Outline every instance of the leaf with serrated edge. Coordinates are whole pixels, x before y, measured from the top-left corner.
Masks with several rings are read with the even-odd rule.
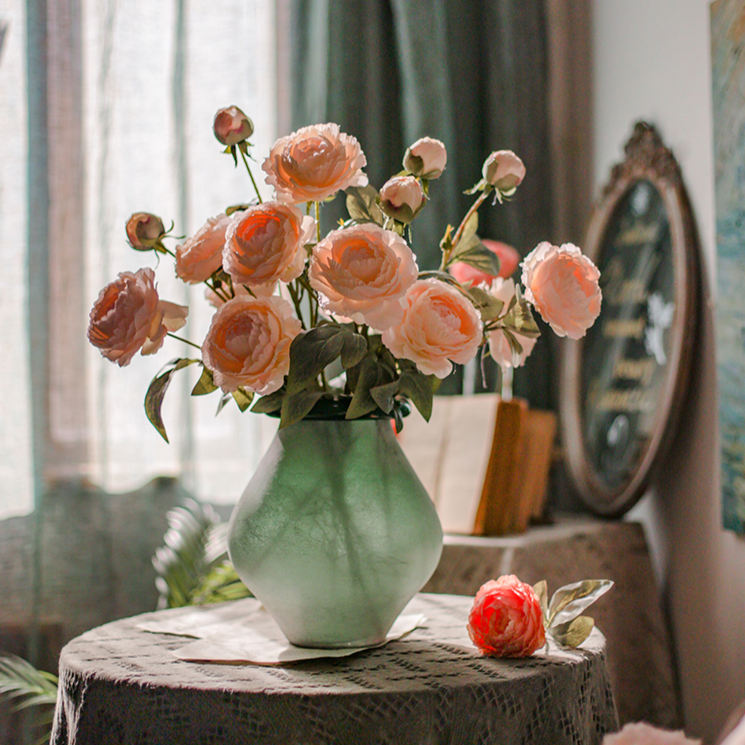
[[[202,369],[202,374],[191,392],[191,396],[199,396],[206,395],[213,392],[218,389],[213,380],[213,373],[206,367]]]
[[[547,624],[548,612],[548,605],[547,584],[546,580],[542,580],[532,587],[533,588],[539,600],[543,616],[544,626]]]
[[[304,389],[285,396],[282,403],[279,429],[282,429],[303,419],[310,411],[323,394],[323,391],[310,390]]]
[[[591,617],[585,616],[579,616],[568,622],[552,626],[550,630],[550,635],[560,644],[572,648],[576,648],[584,642],[590,634],[594,626],[594,621]]]
[[[162,420],[161,411],[163,400],[172,378],[173,373],[199,361],[195,359],[177,358],[166,364],[151,382],[146,393],[144,404],[146,416],[166,442],[169,442],[165,428]]]
[[[585,581],[570,584],[559,588],[552,597],[549,607],[549,623],[551,627],[568,622],[575,618],[611,588],[614,583],[610,580],[583,580]]]

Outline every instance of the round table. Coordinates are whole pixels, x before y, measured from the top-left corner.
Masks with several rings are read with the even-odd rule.
[[[52,745],[202,745],[238,743],[256,745],[438,745],[537,744],[598,745],[606,732],[617,730],[617,717],[606,664],[604,636],[595,629],[579,650],[564,650],[552,645],[529,658],[508,660],[480,656],[464,630],[472,597],[420,594],[409,608],[426,616],[425,624],[403,639],[344,658],[315,660],[281,666],[229,665],[184,662],[171,653],[185,642],[182,637],[144,632],[136,627],[142,616],[107,624],[77,637],[63,649],[60,659],[60,686]]]

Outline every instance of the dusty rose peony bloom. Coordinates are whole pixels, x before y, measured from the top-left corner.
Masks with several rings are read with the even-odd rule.
[[[547,242],[541,242],[522,262],[522,283],[525,288],[525,297],[537,309],[544,320],[549,323],[557,336],[567,336],[575,340],[583,337],[599,315],[602,297],[599,282],[600,273],[591,260],[582,254],[579,248],[572,244],[563,244],[560,248]]]
[[[381,228],[371,222],[332,232],[314,247],[308,274],[311,286],[321,295],[321,304],[325,311],[382,330],[400,322],[404,314],[406,292],[416,280],[418,270],[414,255],[405,241],[395,233]]]
[[[506,150],[492,152],[483,164],[482,173],[484,179],[490,184],[502,192],[511,192],[521,183],[525,176],[526,170],[522,161],[514,152]]]
[[[304,246],[314,235],[315,223],[312,217],[302,215],[296,207],[278,202],[265,202],[236,214],[227,229],[222,258],[224,269],[232,278],[234,284],[257,288],[262,295],[262,289],[272,288],[278,280],[288,282],[302,274],[306,257]]]
[[[399,176],[389,179],[380,190],[380,209],[387,215],[401,222],[410,223],[423,206],[425,197],[422,187],[418,180],[412,176]]]
[[[129,242],[132,248],[143,251],[151,250],[158,243],[165,234],[165,229],[162,220],[158,217],[149,213],[135,213],[127,220],[126,227],[126,231]]]
[[[443,378],[452,371],[452,361],[463,365],[474,357],[482,340],[482,329],[480,317],[473,304],[456,289],[445,283],[434,279],[416,281],[407,292],[403,321],[399,324],[384,331],[382,335],[383,344],[397,357],[413,361],[421,372]]]
[[[501,657],[518,657],[529,656],[546,643],[540,602],[533,588],[528,584],[521,582],[515,575],[504,575],[485,584],[479,589],[470,612],[467,627],[468,633],[475,646],[485,655]]]
[[[222,305],[215,313],[202,347],[202,358],[206,367],[212,371],[215,383],[225,392],[231,392],[242,386],[261,395],[272,393],[280,388],[289,369],[289,351],[291,342],[301,330],[301,323],[293,316],[292,307],[288,302],[276,296],[264,298],[238,297]]]
[[[512,275],[519,263],[520,258],[518,252],[511,246],[502,242],[486,239],[481,242],[490,250],[498,256],[500,263],[500,272],[495,276],[506,278]],[[483,283],[491,284],[495,277],[463,262],[456,262],[449,267],[450,272],[462,285],[470,281],[473,286]]]
[[[536,342],[536,338],[528,337],[515,333],[516,338],[523,350],[518,360],[514,359],[510,345],[506,335],[501,329],[496,329],[487,333],[488,337],[491,357],[503,368],[508,368],[522,366],[527,358],[531,353]],[[506,307],[515,295],[515,284],[513,279],[506,279],[496,278],[489,289],[489,293],[503,302]]]
[[[194,235],[176,248],[176,258],[175,263],[176,273],[179,278],[188,283],[198,283],[206,280],[222,266],[222,254],[226,230],[231,221],[231,217],[221,214],[208,220]]]
[[[435,179],[442,175],[447,161],[447,154],[444,144],[440,141],[429,137],[425,137],[418,140],[407,149],[403,161],[404,168],[415,176],[430,180]]]
[[[367,176],[360,170],[366,165],[366,159],[357,140],[353,137],[340,132],[338,124],[328,123],[304,127],[289,136],[278,139],[262,166],[267,175],[265,181],[275,188],[278,200],[294,204],[310,201],[322,201],[351,186],[365,186],[368,182]]]
[[[213,131],[218,141],[224,145],[231,146],[238,144],[250,138],[254,131],[254,125],[250,118],[246,116],[242,110],[235,106],[218,109],[215,115],[213,125]]]
[[[185,324],[188,311],[186,307],[160,300],[154,283],[155,275],[151,268],[143,268],[134,273],[122,271],[116,280],[102,289],[91,311],[88,332],[89,341],[100,350],[103,356],[121,366],[126,366],[140,349],[143,355],[155,353],[162,345],[167,332],[177,330]]]
[[[606,735],[603,740],[603,745],[701,745],[701,741],[688,739],[681,730],[677,732],[655,728],[645,723],[630,723],[625,725],[620,732]]]

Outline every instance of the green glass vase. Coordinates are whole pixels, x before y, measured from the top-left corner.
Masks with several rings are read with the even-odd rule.
[[[306,419],[279,430],[233,512],[229,526],[228,545],[230,558],[240,578],[267,609],[289,641],[298,646],[330,648],[368,646],[382,643],[399,613],[430,577],[438,563],[442,548],[442,529],[433,504],[397,442],[389,418],[343,419],[343,413],[313,411]]]

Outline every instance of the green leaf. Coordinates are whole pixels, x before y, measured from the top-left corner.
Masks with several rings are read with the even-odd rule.
[[[290,367],[287,384],[288,392],[294,393],[305,388],[317,378],[324,369],[340,355],[345,345],[345,336],[352,336],[351,332],[341,326],[333,324],[326,324],[312,329],[295,337],[290,346]]]
[[[613,586],[613,581],[607,580],[586,580],[564,586],[558,589],[551,598],[548,615],[549,621],[549,627],[566,623],[575,618]]]
[[[237,212],[242,211],[249,209],[253,205],[247,204],[238,204],[227,207],[225,211],[226,216],[229,216]]]
[[[286,388],[283,386],[282,388],[268,395],[262,396],[256,401],[251,409],[252,412],[269,414],[280,410],[281,408],[283,399],[286,394]]]
[[[161,409],[165,394],[170,384],[174,372],[201,361],[194,359],[178,358],[171,361],[163,367],[151,382],[146,393],[144,404],[147,417],[166,442],[169,442],[165,428],[162,420]]]
[[[426,375],[413,366],[402,372],[399,382],[400,392],[408,397],[426,421],[430,420],[432,414],[434,394],[441,381],[434,375]]]
[[[546,580],[542,580],[532,587],[538,598],[542,610],[544,626],[547,626],[548,612],[548,605],[547,584]]]
[[[370,389],[370,395],[380,409],[388,415],[393,409],[395,401],[395,396],[399,390],[399,379],[395,381],[374,387]]]
[[[341,362],[344,370],[353,367],[361,362],[368,349],[367,339],[360,334],[351,332],[346,332],[343,338],[343,342],[341,352]]]
[[[460,244],[456,249],[451,257],[450,263],[457,261],[465,263],[479,270],[491,275],[496,276],[499,274],[500,264],[498,256],[487,248],[484,244],[477,240],[477,243],[471,243],[461,249]]]
[[[191,595],[191,604],[200,605],[231,601],[253,596],[251,592],[239,578],[231,562],[227,559],[214,567],[202,578],[200,584],[193,591]]]
[[[594,621],[591,617],[585,616],[579,616],[568,622],[552,626],[549,634],[560,644],[572,648],[577,648],[589,636],[594,626]]]
[[[376,189],[369,185],[362,187],[355,187],[351,186],[346,188],[346,204],[350,217],[359,223],[364,223],[371,222],[381,226],[385,223],[385,218],[377,203],[378,193]]]
[[[325,393],[320,390],[301,389],[295,392],[288,392],[282,401],[280,423],[279,428],[281,429],[302,420],[311,410],[315,404]]]
[[[540,330],[536,323],[529,304],[522,296],[511,308],[502,320],[503,325],[518,334],[525,337],[532,338],[537,338],[540,334]]]
[[[346,414],[346,419],[356,419],[373,411],[379,406],[370,393],[371,389],[391,382],[393,377],[384,365],[375,358],[367,356],[361,361],[359,375],[351,402]]]
[[[218,389],[213,380],[213,374],[208,368],[204,367],[201,376],[192,390],[191,395],[194,396],[199,396],[208,394]]]
[[[467,290],[480,314],[482,321],[487,322],[498,318],[504,307],[504,302],[484,290],[480,287],[472,287]]]
[[[229,393],[223,393],[218,403],[215,415],[216,417],[232,399],[232,394],[228,392]]]
[[[247,391],[244,387],[239,387],[236,391],[232,392],[232,396],[239,408],[241,412],[245,412],[250,406],[254,396],[254,391]]]
[[[460,291],[465,292],[462,287],[452,275],[446,272],[437,270],[429,270],[427,271],[422,271],[418,273],[418,279],[436,279],[442,281],[455,287]]]
[[[472,244],[475,237],[477,243],[478,241],[476,234],[478,227],[478,213],[474,211],[467,221],[462,232],[456,248],[456,253],[462,245]]]
[[[506,328],[501,328],[508,342],[513,359],[513,365],[517,366],[523,351],[523,348],[512,331]]]
[[[452,250],[453,246],[452,240],[453,226],[448,224],[444,235],[440,242],[440,248],[444,253]]]

